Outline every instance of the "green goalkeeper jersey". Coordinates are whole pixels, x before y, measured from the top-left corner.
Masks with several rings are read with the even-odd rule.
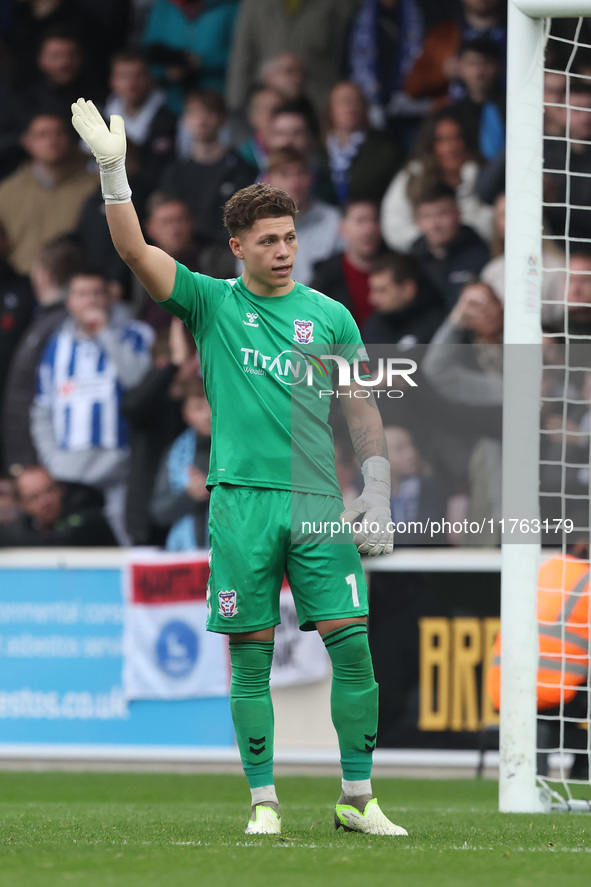
[[[328,420],[336,361],[323,359],[322,355],[337,354],[351,364],[355,359],[368,360],[358,329],[349,311],[340,303],[298,282],[285,296],[259,297],[246,288],[241,279],[220,280],[190,271],[178,262],[175,283],[171,297],[160,304],[187,324],[198,346],[207,397],[212,411],[212,440],[208,486],[224,483],[341,496],[335,472],[333,436]]]

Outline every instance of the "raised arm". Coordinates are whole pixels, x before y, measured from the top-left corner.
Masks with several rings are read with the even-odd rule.
[[[147,244],[143,236],[137,214],[131,200],[131,193],[125,169],[126,141],[123,117],[112,115],[109,129],[93,102],[80,98],[72,107],[72,124],[94,155],[99,165],[102,193],[105,200],[107,220],[114,245],[118,253],[155,301],[163,301],[169,298],[173,290],[176,273],[176,264],[173,258],[161,249]]]
[[[153,299],[157,301],[165,301],[172,294],[176,273],[176,262],[171,256],[162,250],[145,242],[134,206],[131,202],[123,204],[106,204],[106,215],[112,239],[116,250]]]

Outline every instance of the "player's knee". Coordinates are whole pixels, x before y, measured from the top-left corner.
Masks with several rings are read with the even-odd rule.
[[[367,619],[366,615],[361,617],[349,617],[341,619],[324,620],[316,622],[316,628],[323,639],[328,635],[340,629],[346,628],[353,625],[367,625]]]
[[[372,662],[367,633],[367,626],[361,622],[356,622],[344,626],[323,636],[323,640],[332,662],[334,668],[348,668],[359,669],[364,672],[369,670],[373,671]]]

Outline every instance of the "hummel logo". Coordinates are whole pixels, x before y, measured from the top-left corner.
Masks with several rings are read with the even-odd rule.
[[[260,755],[266,748],[265,743],[266,737],[257,738],[249,737],[249,751],[256,756]],[[257,748],[253,747],[255,746],[260,746]]]
[[[243,321],[244,325],[258,328],[259,324],[254,322],[258,317],[257,313],[246,312],[246,317],[247,315],[248,320]]]

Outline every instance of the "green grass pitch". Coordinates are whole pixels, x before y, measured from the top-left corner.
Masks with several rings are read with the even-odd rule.
[[[383,809],[410,832],[408,838],[371,837],[334,831],[331,808],[338,794],[338,778],[283,776],[276,779],[284,817],[282,838],[248,838],[243,834],[250,807],[244,778],[230,775],[31,773],[4,772],[0,774],[0,886],[5,887],[186,887],[255,887],[275,884],[279,887],[378,887],[396,885],[412,887],[452,887],[469,884],[481,887],[542,887],[577,887],[588,882],[591,869],[591,814],[502,815],[497,812],[496,783],[476,780],[447,781],[374,778],[374,788]]]

